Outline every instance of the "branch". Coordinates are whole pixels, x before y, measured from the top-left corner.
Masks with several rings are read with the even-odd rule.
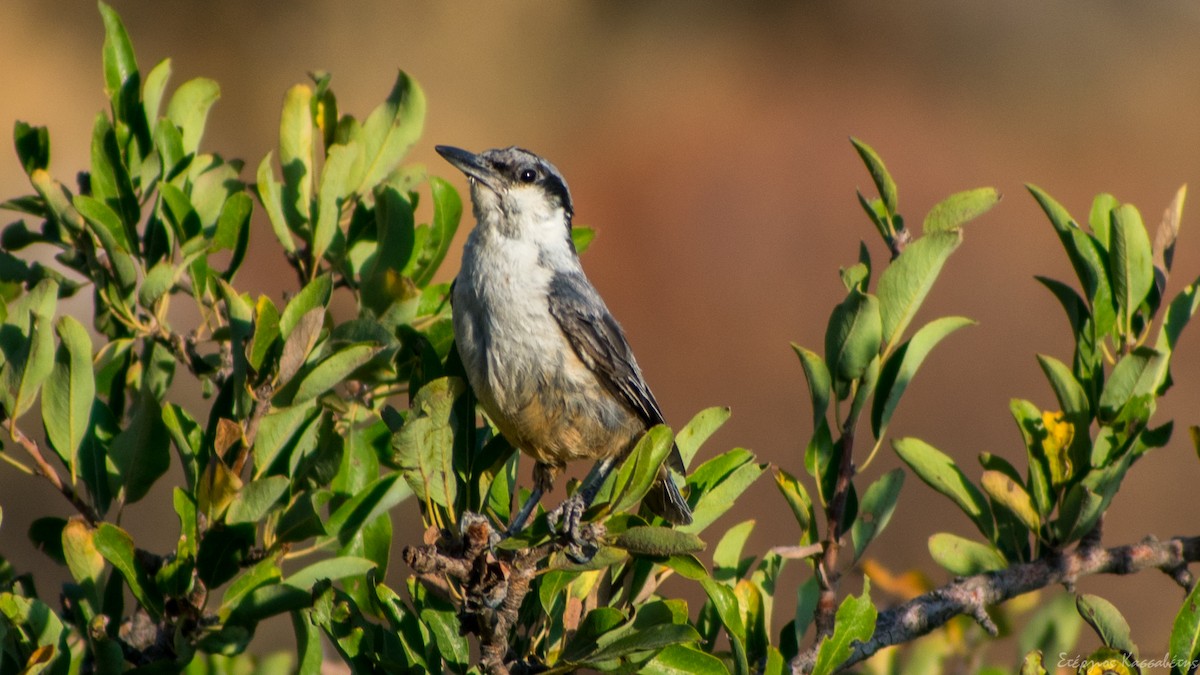
[[[457,581],[462,598],[459,616],[464,634],[474,633],[480,637],[480,665],[484,671],[498,675],[508,675],[514,665],[518,671],[520,663],[511,664],[507,662],[510,632],[517,621],[520,608],[538,571],[539,564],[551,551],[553,547],[546,545],[516,551],[492,550],[497,536],[486,517],[465,513],[461,523],[461,534],[447,537],[445,531],[439,541],[417,547],[409,546],[404,549],[403,558],[427,587],[440,594],[450,594],[449,577]]]
[[[857,415],[846,422],[838,442],[841,454],[840,463],[833,496],[826,511],[827,533],[817,565],[817,577],[821,588],[815,613],[816,643],[824,636],[832,633],[836,609],[836,596],[841,573],[837,569],[842,532],[842,522],[852,479],[855,471],[852,458]]]
[[[85,517],[90,525],[95,526],[101,521],[101,517],[87,501],[70,485],[64,483],[58,473],[47,461],[40,451],[38,444],[18,429],[12,419],[5,419],[0,427],[7,431],[15,442],[21,446],[34,462],[36,473],[46,478],[59,492],[63,494],[79,513]]]
[[[985,609],[1025,593],[1058,584],[1072,586],[1079,578],[1096,574],[1125,575],[1156,568],[1180,582],[1179,570],[1189,563],[1200,561],[1200,537],[1177,537],[1162,542],[1148,537],[1139,543],[1107,549],[1096,547],[1080,547],[1071,551],[1012,566],[1002,570],[962,578],[911,600],[879,615],[872,638],[865,643],[856,643],[850,657],[840,667],[845,668],[865,660],[885,647],[909,642],[940,627],[956,616],[967,615],[979,618],[986,616]],[[798,675],[812,671],[818,649],[815,645],[791,661],[792,672]]]

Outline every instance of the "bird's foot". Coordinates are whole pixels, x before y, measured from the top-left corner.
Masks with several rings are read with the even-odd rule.
[[[547,515],[547,521],[552,531],[558,534],[564,554],[574,562],[582,564],[591,560],[599,550],[605,531],[603,525],[596,523],[582,523],[582,517],[588,505],[585,497],[577,492]]]

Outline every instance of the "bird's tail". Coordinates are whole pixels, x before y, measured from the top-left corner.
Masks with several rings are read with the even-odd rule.
[[[643,499],[643,503],[653,513],[665,519],[674,525],[686,525],[691,524],[693,519],[691,511],[686,500],[674,482],[666,465],[659,467],[659,473],[655,481]]]

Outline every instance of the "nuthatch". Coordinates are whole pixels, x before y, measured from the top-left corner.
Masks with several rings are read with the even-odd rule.
[[[477,223],[468,238],[452,296],[454,331],[458,350],[472,388],[482,409],[508,441],[535,460],[533,492],[511,526],[519,530],[560,469],[576,459],[600,460],[595,482],[577,491],[576,521],[616,461],[625,456],[649,427],[664,422],[663,415],[642,374],[622,330],[583,271],[571,238],[572,202],[565,180],[552,164],[528,151],[514,147],[474,153],[448,146],[436,146],[437,152],[467,175]],[[690,524],[693,515],[669,473],[685,471],[679,449],[673,446],[644,502],[652,512],[675,524]]]

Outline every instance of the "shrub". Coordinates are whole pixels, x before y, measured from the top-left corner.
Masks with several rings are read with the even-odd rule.
[[[1200,305],[1194,283],[1167,304],[1164,293],[1185,192],[1180,190],[1152,241],[1135,207],[1097,196],[1085,230],[1043,190],[1029,187],[1062,241],[1081,288],[1040,278],[1064,307],[1076,345],[1069,360],[1038,356],[1061,410],[1045,411],[1022,399],[1011,403],[1027,466],[985,453],[978,485],[948,456],[918,438],[890,442],[911,472],[962,509],[980,531],[978,540],[942,533],[929,538],[930,555],[958,578],[944,587],[911,589],[904,603],[880,612],[869,588],[901,589],[866,552],[895,510],[906,472],[896,468],[858,490],[907,387],[932,349],[971,320],[946,316],[913,328],[922,302],[963,237],[962,226],[998,203],[991,187],[957,193],[930,210],[917,236],[898,211],[896,186],[875,150],[854,140],[879,196],[858,198],[891,257],[879,266],[863,243],[856,263],[840,271],[847,293],[831,312],[822,354],[795,345],[811,399],[814,431],[802,461],[813,492],[791,470],[769,467],[740,447],[719,454],[700,447],[730,415],[723,407],[701,411],[678,432],[652,428],[606,482],[584,521],[596,552],[582,563],[568,555],[544,511],[521,533],[503,537],[515,498],[520,455],[476,411],[453,345],[447,283],[434,282],[462,217],[462,200],[448,183],[402,162],[421,134],[426,104],[418,83],[402,72],[385,100],[361,121],[340,111],[327,73],[290,89],[284,98],[277,157],[269,153],[247,184],[242,163],[201,150],[207,113],[220,92],[216,82],[198,77],[168,92],[169,60],[142,75],[120,17],[103,3],[105,88],[111,105],[94,122],[90,165],[71,188],[51,175],[48,130],[18,122],[13,140],[34,192],[0,204],[24,216],[2,230],[0,390],[8,465],[49,482],[77,511],[70,519],[41,518],[29,537],[72,576],[55,606],[38,597],[31,577],[0,561],[0,672],[318,671],[328,643],[354,672],[644,670],[651,672],[832,672],[969,616],[914,651],[907,668],[927,671],[978,637],[1012,630],[1019,595],[1093,574],[1162,569],[1190,591],[1200,540],[1186,537],[1103,549],[1102,516],[1135,460],[1170,439],[1172,424],[1150,425],[1156,402],[1171,384],[1170,360],[1182,330]],[[1039,673],[1082,619],[1095,629],[1106,646],[1090,658],[1135,671],[1137,650],[1117,609],[1100,597],[1070,593],[1038,610],[1023,635],[1021,673]],[[709,527],[767,472],[803,531],[799,541],[755,556],[744,551],[753,520],[713,533]],[[295,279],[294,295],[281,302],[237,288],[255,208],[262,209]],[[169,492],[180,534],[173,550],[147,551],[119,523],[124,506],[166,494],[152,491],[175,462],[184,479]],[[673,529],[638,506],[674,441],[691,469],[686,484],[695,522]],[[254,659],[246,652],[262,620],[290,616],[298,644],[295,653]],[[1193,591],[1178,612],[1168,655],[1182,665],[1200,652],[1200,604]],[[779,574],[790,559],[811,570],[778,637],[771,628]],[[405,574],[390,561],[393,512],[421,513],[425,541],[404,548]],[[661,588],[672,575],[696,584],[707,599],[697,613]],[[91,293],[91,325],[57,310],[59,299]],[[187,409],[174,395],[176,378],[202,387],[207,409]],[[860,595],[844,594],[841,578],[852,567],[867,572]],[[872,671],[900,672],[894,650],[869,662]],[[20,252],[34,243],[57,251],[52,265]],[[866,454],[854,442],[868,421],[872,442]],[[573,232],[581,253],[592,232]]]

